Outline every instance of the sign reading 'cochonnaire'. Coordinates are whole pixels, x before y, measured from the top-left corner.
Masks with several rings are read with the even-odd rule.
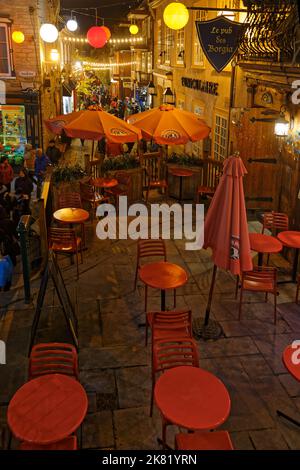
[[[236,53],[245,27],[244,24],[232,21],[222,15],[212,20],[206,21],[196,21],[196,25],[199,39],[203,50],[208,60],[214,68],[220,73],[232,59]]]
[[[184,77],[183,76],[181,80],[182,86],[189,88],[206,93],[213,95],[218,95],[218,88],[219,84],[214,82],[210,82],[208,81],[190,78]]]

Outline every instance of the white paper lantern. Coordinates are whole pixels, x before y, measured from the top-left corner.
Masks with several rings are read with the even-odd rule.
[[[66,24],[67,29],[72,32],[76,31],[78,27],[78,24],[75,18],[71,19],[69,19]]]
[[[58,37],[58,31],[55,25],[48,23],[46,23],[42,25],[40,29],[40,35],[43,41],[48,43],[52,43],[56,41]]]

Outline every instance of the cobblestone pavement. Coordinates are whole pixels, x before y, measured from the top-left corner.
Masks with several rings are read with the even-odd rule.
[[[83,449],[159,449],[157,439],[161,431],[159,413],[155,410],[153,418],[149,418],[150,390],[150,346],[144,347],[145,330],[138,325],[144,321],[143,305],[144,291],[141,283],[133,291],[136,256],[136,241],[99,241],[95,235],[95,225],[87,223],[88,249],[84,254],[84,264],[80,265],[80,279],[76,281],[76,269],[63,257],[58,259],[70,294],[78,302],[80,379],[89,396],[89,410],[83,425]],[[226,272],[218,271],[211,316],[221,323],[224,335],[216,341],[198,341],[201,367],[212,372],[222,379],[229,391],[232,403],[230,417],[222,427],[230,431],[236,449],[300,449],[300,432],[275,414],[278,408],[300,420],[300,386],[285,370],[281,358],[284,347],[293,340],[300,338],[300,307],[294,304],[295,286],[291,284],[280,285],[277,326],[273,325],[273,310],[272,299],[265,304],[263,294],[246,296],[242,321],[238,321],[238,303],[234,298],[235,279]],[[35,305],[25,306],[22,302],[22,290],[1,294],[0,337],[7,342],[7,365],[0,367],[0,425],[5,426],[7,405],[13,394],[26,381],[28,341]],[[189,252],[184,250],[184,241],[167,241],[168,259],[184,267],[189,275],[189,282],[178,291],[177,307],[190,307],[195,318],[203,317],[213,268],[209,251]],[[36,341],[70,341],[58,301],[49,287]],[[289,275],[290,267],[284,259],[273,255],[270,262],[280,268],[280,278]],[[160,302],[159,292],[149,289],[149,309],[159,309]],[[171,446],[177,429],[169,427],[168,440]],[[260,223],[250,223],[252,231],[260,230]],[[173,296],[167,295],[167,304],[171,308]],[[33,290],[36,298],[39,282],[35,282]]]

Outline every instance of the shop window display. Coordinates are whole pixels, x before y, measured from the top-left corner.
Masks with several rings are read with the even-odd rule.
[[[0,105],[0,157],[7,156],[11,165],[22,165],[24,156],[24,152],[26,141],[25,106],[9,105]]]

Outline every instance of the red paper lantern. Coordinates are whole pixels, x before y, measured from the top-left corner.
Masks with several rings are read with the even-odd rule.
[[[90,45],[95,48],[101,48],[106,44],[107,40],[107,36],[103,28],[97,26],[93,26],[88,30],[87,35],[87,40]]]
[[[105,31],[107,38],[108,41],[111,37],[111,32],[109,28],[105,26],[102,26],[102,29]]]

